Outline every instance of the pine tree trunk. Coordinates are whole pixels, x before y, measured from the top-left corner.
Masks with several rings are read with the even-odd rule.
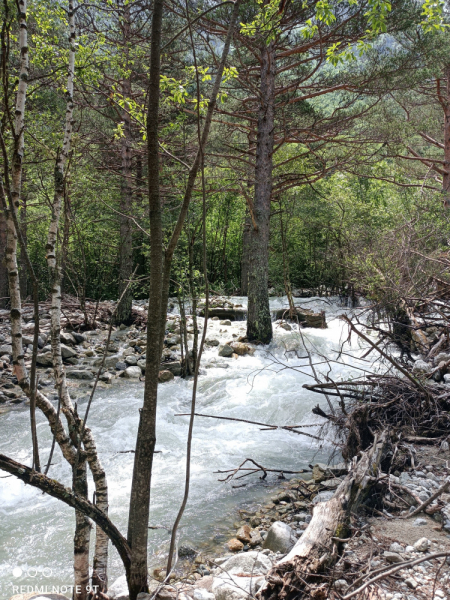
[[[242,247],[241,268],[241,290],[240,292],[242,296],[248,296],[248,281],[249,267],[250,245],[250,230],[252,226],[251,218],[247,207],[245,219],[243,227]]]
[[[256,151],[254,204],[253,208],[255,223],[250,229],[249,242],[248,305],[247,337],[249,341],[270,342],[272,338],[272,327],[268,293],[269,226],[272,185],[273,154],[274,142],[274,98],[275,76],[275,55],[272,42],[262,47],[260,56],[261,64],[260,99]]]
[[[28,272],[25,255],[25,252],[21,251],[20,256],[20,263],[19,274],[21,298],[24,299],[28,296]],[[26,183],[25,170],[22,179],[22,188],[20,218],[22,234],[25,243],[27,246],[27,196],[23,189],[23,185]]]

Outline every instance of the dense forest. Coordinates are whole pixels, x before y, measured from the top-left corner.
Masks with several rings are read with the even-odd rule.
[[[317,375],[307,346],[308,364],[331,412],[312,410],[346,436],[339,449],[346,460],[361,456],[354,480],[339,492],[352,498],[354,482],[365,482],[370,463],[383,464],[388,437],[385,423],[400,419],[387,412],[378,420],[357,412],[370,391],[382,407],[423,397],[422,407],[443,440],[450,432],[445,393],[432,391],[417,376],[417,359],[424,360],[428,379],[443,383],[450,358],[435,359],[449,346],[448,317],[450,218],[450,40],[448,7],[444,1],[376,0],[181,0],[1,0],[0,77],[0,362],[2,377],[0,404],[23,397],[29,419],[31,466],[0,453],[0,468],[75,509],[74,600],[107,599],[109,541],[114,545],[125,573],[129,600],[154,591],[148,583],[149,521],[159,384],[179,376],[192,382],[184,496],[171,533],[165,584],[170,581],[177,548],[177,530],[189,498],[191,448],[202,355],[220,342],[207,337],[208,319],[219,319],[224,328],[246,320],[232,342],[219,345],[219,358],[251,356],[273,344],[275,319],[287,330],[301,333],[302,327],[325,327],[325,311],[300,308],[299,299],[332,298],[346,308],[369,304],[371,314],[355,322],[344,316],[351,332],[400,375],[351,392]],[[108,484],[94,434],[86,424],[96,390],[119,374],[144,383],[132,453],[127,534],[108,515]],[[297,554],[288,578],[284,567],[276,567],[259,594],[263,598],[343,598],[309,591],[294,593],[295,585],[302,585]],[[71,379],[93,380],[82,416],[72,394]],[[56,453],[72,473],[68,488],[48,473]],[[417,411],[404,409],[401,417],[417,438],[433,435],[434,428],[416,433]],[[38,444],[43,420],[52,439],[49,455]],[[99,369],[95,376],[76,366],[83,356]],[[87,344],[94,330],[102,331],[103,350]],[[284,298],[285,305],[274,312],[271,298]],[[57,394],[48,394],[44,377],[50,378]],[[335,539],[348,537],[331,521]],[[318,566],[308,554],[308,572],[317,572]],[[89,547],[91,523],[97,524],[90,555]],[[343,401],[349,396],[356,404],[352,413]],[[337,414],[329,394],[340,404]],[[364,328],[371,326],[376,344]]]

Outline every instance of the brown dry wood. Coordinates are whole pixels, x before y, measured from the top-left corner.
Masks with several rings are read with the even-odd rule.
[[[260,425],[265,428],[261,430],[270,430],[283,429],[300,435],[304,435],[318,440],[322,440],[322,438],[303,432],[296,431],[296,427],[305,427],[301,425],[295,426],[280,426],[256,422],[244,419],[235,418],[229,417],[218,416],[195,413],[194,416],[212,418],[232,421],[243,422],[256,425]],[[178,413],[173,416],[190,416],[190,413]]]
[[[359,462],[354,461],[348,474],[338,487],[332,499],[327,502],[321,502],[314,509],[313,517],[307,528],[292,550],[271,569],[261,593],[263,600],[282,600],[297,597],[305,582],[317,577],[325,568],[333,565],[339,558],[339,543],[331,538],[345,539],[348,534],[350,517],[358,508],[377,481],[380,473],[380,464],[388,445],[388,434],[384,431],[380,437],[376,437],[372,446],[363,453]]]

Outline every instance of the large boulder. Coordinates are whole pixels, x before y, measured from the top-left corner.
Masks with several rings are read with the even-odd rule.
[[[326,328],[327,326],[324,312],[316,313],[309,309],[299,308],[301,307],[295,307],[295,314],[292,320],[295,322],[297,321],[305,327],[318,328]],[[283,309],[280,309],[275,312],[276,319],[290,319],[289,311],[288,307]]]
[[[174,377],[173,373],[167,370],[163,370],[159,372],[158,379],[159,382],[162,383],[170,381],[174,379]]]
[[[279,552],[286,554],[289,552],[297,540],[290,526],[280,521],[275,521],[270,528],[264,541],[263,547],[271,550],[274,552]]]
[[[67,332],[61,331],[60,334],[60,339],[63,344],[70,345],[74,345],[77,343],[75,339],[72,334]]]
[[[264,576],[259,575],[251,577],[245,574],[241,574],[244,576],[223,574],[221,577],[214,578],[212,588],[212,592],[215,596],[215,600],[246,600],[255,595],[255,594],[261,587],[265,581]]]
[[[266,574],[272,566],[271,560],[265,555],[260,552],[254,551],[248,551],[250,552],[241,553],[231,557],[221,565],[221,569],[232,575],[240,573],[255,574]]]
[[[129,594],[127,582],[126,575],[122,575],[117,579],[114,582],[108,589],[107,594],[111,600],[129,600]]]

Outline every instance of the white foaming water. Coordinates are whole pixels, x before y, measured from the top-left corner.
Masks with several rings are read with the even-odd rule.
[[[279,429],[272,431],[260,431],[259,427],[245,423],[196,417],[194,433],[190,498],[182,523],[180,543],[189,543],[200,549],[213,542],[224,545],[230,528],[237,517],[236,508],[261,504],[277,480],[275,474],[261,482],[256,475],[229,483],[220,483],[214,471],[235,468],[247,457],[269,468],[297,471],[306,467],[313,460],[326,460],[333,447],[331,442],[319,450],[315,440]],[[241,357],[237,360],[217,357],[217,347],[205,350],[199,384],[196,412],[244,419],[278,425],[319,422],[310,409],[318,403],[326,405],[325,398],[302,388],[304,383],[313,383],[307,363],[285,349],[297,346],[299,356],[304,356],[298,331],[287,332],[274,324],[274,340],[269,346],[257,348],[254,356]],[[13,585],[71,585],[74,510],[11,477],[0,478],[0,598],[10,598]],[[111,519],[126,535],[127,513],[134,454],[125,451],[134,450],[138,419],[138,411],[142,404],[143,383],[122,382],[98,391],[88,418],[108,477]],[[152,484],[150,525],[171,526],[181,501],[184,485],[186,442],[188,417],[174,417],[176,413],[189,413],[193,382],[177,378],[159,387],[157,430],[157,447]],[[314,355],[319,353],[333,359],[343,336],[343,323],[335,318],[346,310],[327,299],[297,300],[299,305],[316,310],[326,310],[328,329],[303,329],[301,333]],[[0,452],[26,464],[30,464],[31,444],[28,409],[21,407],[0,417]],[[231,327],[221,326],[219,321],[209,321],[207,337],[219,339],[222,343],[245,333],[246,322],[234,322]],[[333,378],[340,379],[360,375],[357,360],[343,355],[340,365],[333,365]],[[49,427],[42,415],[38,413],[38,435],[42,463],[47,459],[51,442]],[[57,449],[49,475],[70,486],[70,472]],[[169,540],[165,529],[150,530],[150,549],[157,552]],[[115,550],[110,551],[110,583],[122,572],[121,562]],[[286,298],[271,299],[271,310],[287,307]],[[246,305],[246,298],[231,298],[235,302]],[[227,364],[228,368],[214,367],[214,361]],[[355,346],[351,353],[357,357],[362,350]],[[84,414],[85,402],[80,403],[79,412]],[[328,372],[328,367],[324,364],[318,371]],[[316,428],[307,428],[306,432],[314,434]],[[300,365],[299,370],[285,369]],[[283,363],[274,364],[274,357]],[[245,487],[231,487],[247,483]]]

